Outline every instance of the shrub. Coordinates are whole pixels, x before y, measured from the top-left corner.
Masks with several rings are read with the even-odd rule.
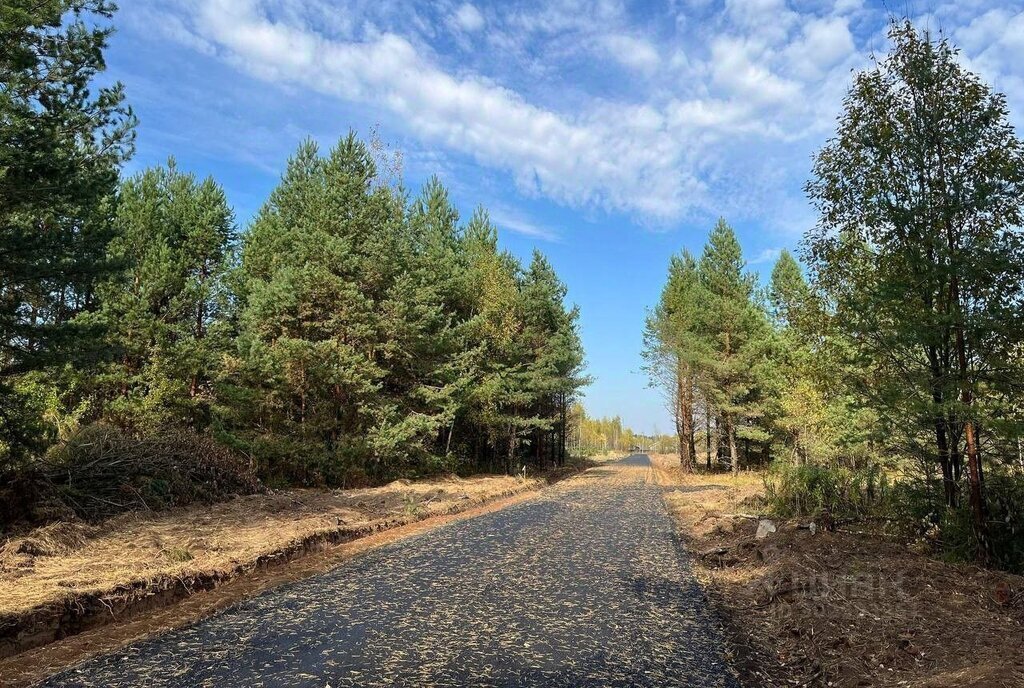
[[[1024,572],[1024,479],[1019,473],[1015,474],[999,471],[990,471],[985,480],[985,490],[989,519],[989,534],[993,555],[993,564],[997,567],[1016,572]]]
[[[921,538],[946,560],[962,562],[974,561],[978,549],[971,512],[966,500],[966,480],[961,485],[962,504],[953,509],[946,507],[941,481],[908,478],[891,485],[884,501],[878,505],[877,513],[897,532],[908,537]],[[988,512],[988,529],[994,567],[1015,572],[1024,572],[1024,482],[1020,475],[994,466],[985,476],[985,495]]]
[[[988,534],[993,567],[1014,572],[1024,572],[1024,482],[1019,475],[1013,475],[1001,470],[990,470],[985,477],[985,496],[988,515]],[[957,509],[949,509],[940,503],[932,520],[936,523],[931,537],[945,558],[956,561],[973,561],[978,550],[971,512],[965,497]],[[966,495],[966,482],[960,493]]]
[[[816,465],[794,465],[777,461],[765,477],[766,500],[772,512],[781,517],[802,517],[827,520],[862,518],[878,508],[885,501],[890,489],[889,483],[879,467],[872,467],[854,470],[845,468]]]
[[[29,496],[21,501],[18,511],[4,514],[8,523],[17,519],[36,523],[71,516],[94,521],[135,509],[157,510],[199,502],[213,502],[234,494],[251,494],[264,489],[245,461],[212,439],[189,431],[166,431],[140,437],[106,424],[94,424],[79,431],[20,474],[19,482]]]

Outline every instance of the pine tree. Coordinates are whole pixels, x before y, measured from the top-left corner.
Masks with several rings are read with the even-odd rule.
[[[699,263],[701,281],[706,293],[706,308],[709,315],[704,325],[704,333],[710,352],[708,358],[698,364],[708,372],[708,383],[705,387],[705,397],[710,405],[717,410],[723,426],[723,436],[734,472],[739,471],[738,439],[764,442],[768,435],[754,423],[763,413],[755,382],[760,367],[765,361],[765,339],[768,334],[763,312],[754,301],[754,277],[745,272],[741,248],[731,227],[721,218],[712,231]]]
[[[226,404],[227,422],[234,437],[284,478],[306,482],[341,482],[369,471],[386,474],[395,455],[397,412],[382,392],[389,360],[404,354],[385,328],[396,308],[390,297],[396,274],[403,270],[403,201],[387,186],[374,186],[375,167],[367,149],[352,133],[322,158],[314,142],[305,142],[290,161],[284,177],[245,235],[237,280],[240,286],[238,359],[227,379],[233,403]]]
[[[468,283],[474,299],[473,311],[478,315],[474,318],[470,340],[478,343],[477,377],[469,403],[472,421],[479,433],[473,455],[511,473],[525,432],[529,432],[531,423],[523,416],[532,399],[524,380],[527,357],[522,338],[523,326],[520,296],[521,267],[514,257],[497,249],[497,233],[485,212],[476,212],[465,230],[469,263]]]
[[[773,316],[778,326],[798,330],[802,328],[802,319],[808,314],[810,302],[812,298],[810,288],[799,264],[788,250],[782,250],[772,270],[770,281],[771,286],[769,298]]]
[[[529,353],[526,384],[533,399],[535,461],[540,465],[545,459],[544,446],[549,448],[547,456],[553,463],[562,463],[565,459],[567,420],[568,410],[578,390],[587,380],[580,375],[583,365],[583,353],[577,330],[578,309],[566,310],[564,303],[567,293],[566,288],[545,256],[535,250],[525,275],[522,290],[524,334]]]
[[[456,457],[452,457],[452,447],[458,425],[465,422],[464,411],[474,382],[479,351],[471,339],[472,299],[468,282],[468,256],[457,212],[450,202],[447,190],[433,177],[423,188],[419,197],[411,205],[408,220],[415,248],[419,290],[429,292],[440,307],[440,320],[425,343],[430,351],[420,353],[419,360],[430,362],[423,366],[423,374],[433,377],[433,384],[423,387],[436,411],[438,426],[431,450],[447,468],[456,468]]]
[[[469,384],[466,367],[468,356],[462,349],[467,305],[464,293],[465,257],[458,226],[458,214],[451,204],[446,190],[436,178],[429,181],[409,210],[407,221],[409,236],[395,248],[399,253],[391,260],[406,267],[395,274],[394,285],[387,294],[383,331],[390,332],[395,352],[386,363],[387,374],[383,393],[391,400],[391,430],[386,436],[388,445],[377,444],[376,450],[388,452],[406,463],[405,471],[430,471],[438,468],[453,469],[457,464],[449,458],[455,420]]]
[[[662,387],[675,420],[681,466],[685,472],[692,471],[696,458],[694,419],[695,395],[699,385],[700,364],[708,356],[708,347],[703,337],[704,322],[707,317],[704,289],[700,279],[697,262],[689,252],[685,251],[679,256],[673,256],[670,262],[667,282],[658,305],[647,319],[644,341],[645,369],[654,385]]]
[[[112,29],[85,24],[86,15],[109,20],[116,7],[105,0],[63,0],[38,3],[22,1],[6,3],[0,15],[0,233],[0,399],[0,461],[24,454],[33,432],[20,412],[23,403],[13,397],[14,376],[60,360],[94,351],[95,334],[75,320],[77,314],[96,308],[95,283],[110,269],[103,257],[109,233],[120,164],[132,154],[135,121],[119,84],[94,90],[89,87],[105,66],[102,56]]]
[[[148,428],[173,425],[201,428],[209,424],[213,379],[229,335],[222,319],[226,297],[222,281],[235,238],[233,215],[222,190],[210,177],[199,183],[193,175],[180,172],[172,159],[166,168],[151,168],[122,184],[114,237],[108,248],[109,259],[122,268],[99,287],[101,307],[94,318],[103,326],[113,359],[97,382],[103,398],[102,416],[127,427]]]

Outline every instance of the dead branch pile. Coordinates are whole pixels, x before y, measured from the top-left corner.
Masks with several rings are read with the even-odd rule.
[[[160,510],[197,502],[213,502],[231,495],[258,493],[264,489],[247,462],[211,438],[187,431],[174,430],[138,437],[113,426],[97,424],[85,428],[21,475],[9,489],[18,497],[18,509],[1,515],[6,526],[19,519],[31,523],[78,518],[93,522],[131,510]]]

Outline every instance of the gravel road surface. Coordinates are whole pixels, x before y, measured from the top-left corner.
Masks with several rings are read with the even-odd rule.
[[[94,659],[48,679],[46,686],[308,686],[340,688],[348,686],[738,686],[721,653],[722,633],[691,574],[686,554],[676,540],[647,456],[637,455],[603,466],[543,491],[539,497],[472,519],[461,521],[367,552],[320,576],[277,588],[198,623]]]

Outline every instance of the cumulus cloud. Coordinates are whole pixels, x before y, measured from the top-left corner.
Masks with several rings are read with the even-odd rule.
[[[481,30],[485,24],[485,20],[481,12],[473,5],[469,3],[464,3],[457,8],[453,16],[453,20],[458,27],[466,31],[473,32]]]
[[[265,81],[322,94],[381,111],[417,141],[468,156],[485,167],[508,174],[522,194],[546,197],[567,205],[624,212],[654,223],[673,223],[694,214],[715,216],[725,208],[753,216],[791,210],[807,169],[809,152],[827,136],[852,69],[866,62],[865,54],[884,28],[884,14],[866,15],[860,0],[836,0],[813,12],[798,12],[785,0],[726,0],[724,6],[692,1],[679,4],[680,17],[656,17],[658,26],[677,27],[667,34],[633,23],[625,5],[617,0],[566,0],[516,6],[444,3],[422,11],[387,1],[349,0],[339,6],[316,0],[141,0],[133,7],[187,47],[209,53]],[[1018,63],[1024,28],[1021,8],[980,0],[971,15],[947,2],[937,10],[972,60],[1003,88],[1024,90]],[[491,49],[462,51],[457,62],[447,55],[435,27],[447,24],[462,35],[477,34]],[[541,230],[520,219],[506,217],[505,226],[538,237]],[[606,69],[609,59],[619,66],[616,72]],[[623,79],[632,72],[643,79]]]

